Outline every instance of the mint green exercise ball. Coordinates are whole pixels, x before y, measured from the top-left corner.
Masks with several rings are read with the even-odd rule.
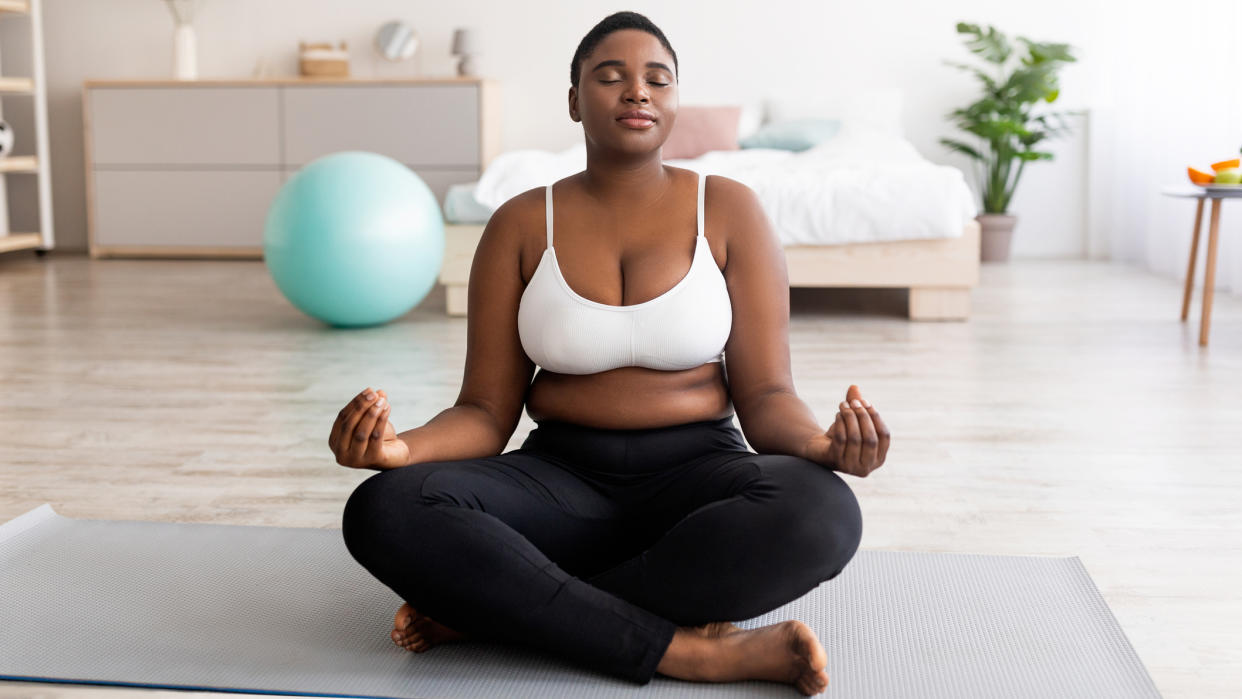
[[[293,305],[310,316],[336,327],[358,327],[382,324],[399,317],[422,301],[435,283],[444,257],[444,221],[436,198],[422,179],[405,165],[381,154],[348,150],[320,157],[296,172],[281,188],[267,213],[263,241],[265,263],[277,287]]]

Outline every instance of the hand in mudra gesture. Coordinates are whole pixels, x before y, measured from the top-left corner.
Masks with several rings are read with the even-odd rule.
[[[826,432],[811,439],[807,447],[807,458],[841,472],[860,477],[865,477],[884,463],[890,441],[889,430],[874,407],[862,397],[859,388],[852,384],[847,391],[846,401],[841,403],[833,424]]]
[[[339,412],[330,434],[329,445],[336,457],[338,464],[352,468],[391,469],[407,465],[410,455],[408,445],[397,437],[395,429],[389,420],[390,408],[386,393],[382,390],[373,391],[369,387],[355,397]]]

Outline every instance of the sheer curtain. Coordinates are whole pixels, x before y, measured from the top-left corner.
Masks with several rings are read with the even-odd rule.
[[[1184,280],[1194,219],[1195,200],[1161,196],[1162,186],[1187,185],[1186,166],[1207,170],[1213,162],[1241,156],[1242,138],[1242,3],[1237,0],[1193,0],[1176,3],[1095,3],[1091,20],[1098,29],[1081,59],[1089,61],[1092,87],[1088,166],[1088,256],[1136,262],[1160,274]],[[1216,290],[1242,294],[1242,199],[1222,201],[1216,280]],[[1196,281],[1201,290],[1210,204],[1205,205]]]

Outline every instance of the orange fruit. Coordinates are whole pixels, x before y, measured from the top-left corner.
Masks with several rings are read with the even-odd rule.
[[[1211,184],[1214,180],[1214,175],[1200,171],[1192,167],[1188,167],[1188,174],[1191,181],[1196,184]]]
[[[1214,171],[1218,171],[1229,168],[1235,168],[1240,166],[1240,161],[1237,157],[1233,159],[1218,162],[1211,165],[1211,166]]]

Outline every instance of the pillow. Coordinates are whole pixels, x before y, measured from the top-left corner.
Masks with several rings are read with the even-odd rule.
[[[723,106],[682,106],[678,109],[675,124],[662,149],[662,158],[667,159],[696,159],[708,151],[721,150],[738,150],[738,128],[742,110],[740,105]]]
[[[834,137],[842,126],[838,119],[798,119],[770,123],[762,127],[753,135],[740,141],[740,148],[765,148],[801,151],[811,148]]]

